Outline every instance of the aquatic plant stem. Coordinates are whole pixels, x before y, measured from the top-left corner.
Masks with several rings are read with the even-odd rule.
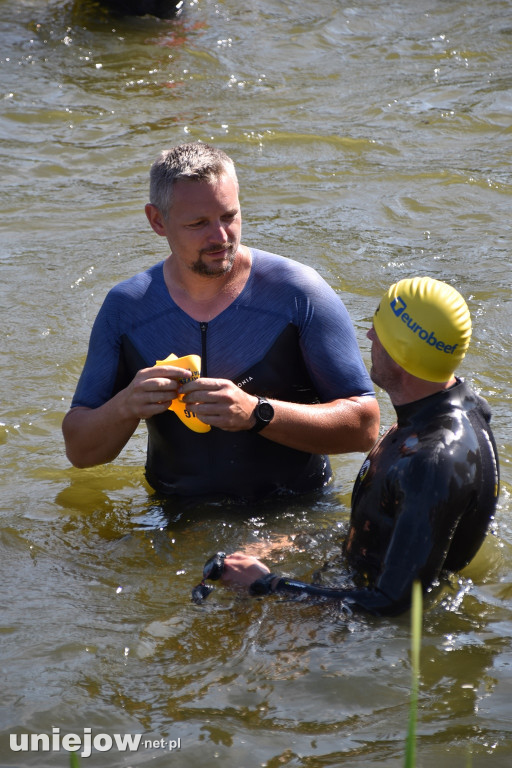
[[[413,585],[412,592],[411,625],[411,668],[412,676],[411,683],[410,706],[408,730],[406,746],[405,768],[414,768],[416,759],[416,730],[420,666],[420,655],[422,628],[422,594],[421,583],[416,581]]]

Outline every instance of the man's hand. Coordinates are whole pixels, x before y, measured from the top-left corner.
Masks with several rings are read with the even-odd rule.
[[[240,431],[249,429],[254,425],[255,420],[252,414],[258,401],[257,397],[249,394],[229,380],[223,379],[198,378],[179,387],[179,393],[184,395],[184,401],[198,418],[205,423],[226,431]]]
[[[224,561],[224,569],[221,578],[222,582],[227,585],[237,584],[248,587],[255,581],[270,572],[269,568],[256,558],[241,552],[236,552],[226,557]]]
[[[82,468],[89,467],[109,462],[115,459],[133,434],[141,420],[166,411],[177,394],[182,381],[191,377],[191,373],[187,370],[171,366],[154,366],[139,371],[130,384],[101,406],[94,408],[79,406],[72,408],[65,416],[62,427],[67,457],[74,466]]]
[[[161,365],[139,370],[132,381],[122,393],[122,406],[127,418],[147,419],[168,409],[173,399],[177,397],[181,382],[185,379],[189,379],[192,375],[190,371],[170,365]]]

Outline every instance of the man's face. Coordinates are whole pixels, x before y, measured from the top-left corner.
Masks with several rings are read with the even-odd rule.
[[[240,244],[241,234],[241,216],[237,183],[226,173],[213,183],[190,180],[180,180],[176,182],[173,191],[173,199],[167,220],[163,222],[163,228],[177,265],[204,276],[219,276],[230,271]]]
[[[370,374],[372,381],[383,389],[388,392],[393,391],[393,387],[401,370],[397,363],[391,358],[381,343],[373,326],[370,329],[367,333],[367,338],[372,341],[371,352],[371,358],[372,364]]]

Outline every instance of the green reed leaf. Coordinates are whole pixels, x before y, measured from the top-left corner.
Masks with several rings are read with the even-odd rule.
[[[411,673],[412,671],[410,702],[409,720],[406,747],[405,762],[404,764],[405,768],[414,768],[416,763],[416,731],[418,700],[420,665],[420,656],[422,629],[422,617],[423,607],[421,583],[417,581],[413,583],[412,594],[411,623]]]

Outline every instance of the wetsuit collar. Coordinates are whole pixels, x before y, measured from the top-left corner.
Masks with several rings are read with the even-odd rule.
[[[462,404],[463,400],[476,398],[462,379],[457,378],[455,383],[447,389],[439,391],[420,400],[394,407],[397,415],[397,423],[399,427],[405,426],[418,416],[426,411],[432,412],[445,409],[447,403],[455,404]]]

